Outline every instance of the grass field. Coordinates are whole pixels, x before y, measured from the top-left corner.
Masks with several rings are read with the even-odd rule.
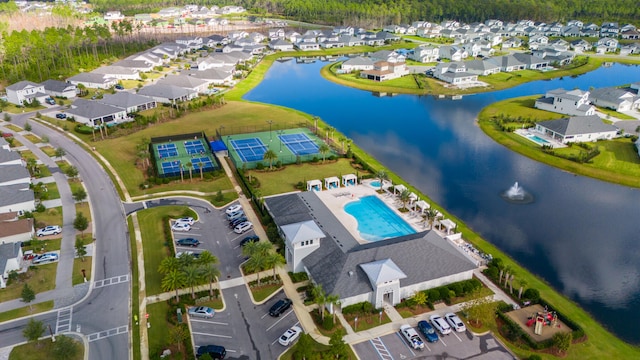
[[[592,144],[598,147],[600,154],[593,159],[591,163],[585,163],[581,164],[542,152],[540,147],[516,134],[509,132],[504,132],[494,127],[490,119],[494,116],[502,114],[508,114],[512,116],[527,115],[534,119],[538,116],[545,118],[544,112],[530,108],[532,97],[505,100],[495,103],[482,110],[478,117],[480,126],[483,131],[497,142],[525,156],[552,166],[574,173],[632,187],[640,187],[640,165],[640,160],[637,155],[634,144],[627,138],[622,138],[609,141],[600,141]],[[569,148],[555,150],[560,154],[576,153],[581,150],[576,146]],[[559,118],[564,115],[554,114]]]
[[[84,278],[81,270],[84,269],[86,275],[87,281],[91,281],[91,266],[92,256],[85,256],[84,261],[79,258],[74,259],[72,279],[72,285],[74,286],[79,284],[84,283]]]
[[[54,351],[55,343],[50,340],[52,339],[43,339],[36,342],[20,345],[13,348],[9,356],[9,360],[39,360],[43,358],[43,354],[50,354]],[[73,339],[76,350],[74,356],[66,356],[65,360],[82,360],[84,357],[84,347],[82,343],[75,338],[71,337]]]
[[[35,266],[29,269],[27,273],[21,274],[19,276],[19,280],[11,283],[10,285],[0,291],[0,302],[21,298],[21,292],[25,283],[35,292],[37,301],[38,295],[36,294],[46,291],[55,289],[55,280],[58,263],[52,263]]]
[[[58,225],[62,226],[62,208],[60,205],[59,207],[49,208],[42,213],[38,212],[33,213],[35,218],[35,223],[36,227],[42,227],[48,225]]]
[[[51,146],[47,145],[40,148],[40,150],[41,150],[50,157],[56,156],[55,155],[55,149]]]
[[[54,302],[55,301],[51,300],[40,303],[34,304],[31,307],[27,306],[12,310],[0,313],[0,323],[10,320],[35,314],[51,310],[54,306]]]

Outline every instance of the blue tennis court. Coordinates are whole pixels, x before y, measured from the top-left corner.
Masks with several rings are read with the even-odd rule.
[[[266,145],[258,138],[251,138],[247,139],[231,140],[230,142],[235,151],[237,152],[243,162],[259,161],[263,159],[265,154],[268,149]]]
[[[213,169],[213,163],[210,158],[206,157],[203,157],[199,158],[195,158],[191,161],[193,165],[195,170],[199,170],[199,163],[202,163],[202,169],[204,170]]]
[[[178,155],[178,151],[176,149],[170,150],[164,150],[158,149],[158,153],[160,157],[161,158],[165,158],[174,157]]]
[[[186,150],[189,155],[204,153],[205,152],[205,148],[201,141],[197,140],[193,141],[185,141],[184,144]]]
[[[281,142],[286,145],[289,150],[296,155],[302,155],[313,154],[318,153],[319,148],[317,144],[312,141],[306,134],[302,133],[296,133],[294,134],[283,134],[278,136]]]
[[[165,161],[161,163],[163,171],[164,174],[173,173],[179,173],[180,171],[180,164],[181,164],[179,160],[175,160],[177,161]]]

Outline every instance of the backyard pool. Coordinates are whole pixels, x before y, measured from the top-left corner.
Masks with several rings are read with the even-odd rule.
[[[525,137],[532,141],[540,145],[546,145],[550,144],[549,142],[535,135],[530,134]]]
[[[366,196],[354,202],[352,202],[344,206],[344,210],[358,221],[358,231],[363,239],[369,241],[378,241],[390,238],[416,233],[416,231],[406,222],[391,210],[385,203],[375,196]]]

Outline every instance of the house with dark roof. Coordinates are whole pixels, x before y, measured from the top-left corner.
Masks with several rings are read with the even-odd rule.
[[[0,186],[0,214],[10,212],[16,212],[35,211],[35,199],[33,191],[29,187],[30,184],[22,183],[17,184]]]
[[[43,85],[45,93],[51,97],[74,98],[77,94],[77,88],[75,85],[65,82],[57,80],[46,80],[40,84]]]
[[[536,123],[535,130],[548,136],[559,142],[565,143],[582,142],[594,142],[600,140],[609,140],[615,138],[618,132],[618,128],[612,125],[604,123],[601,118],[596,115],[588,116],[577,116],[555,120],[552,120]]]
[[[45,91],[44,86],[30,81],[25,80],[10,85],[5,88],[8,103],[9,102],[16,105],[21,105],[31,103],[35,99],[42,103],[48,96]]]
[[[569,115],[574,116],[586,116],[595,115],[595,107],[589,102],[589,91],[583,91],[579,89],[569,90],[569,91],[562,89],[549,90],[543,97],[541,97],[535,101],[534,107],[543,110]]]
[[[385,302],[395,305],[403,299],[413,296],[415,292],[472,278],[476,265],[447,240],[442,238],[434,230],[363,244],[359,243],[313,191],[271,197],[264,200],[265,204],[285,242],[285,257],[289,271],[305,271],[313,282],[322,286],[327,293],[338,295],[343,307],[368,300],[377,308],[381,308]]]
[[[623,89],[610,87],[594,89],[589,93],[589,100],[595,105],[600,107],[612,109],[616,111],[626,111],[640,108],[640,97],[629,91]]]
[[[205,93],[210,83],[206,80],[184,75],[168,75],[165,77],[160,79],[155,83],[158,85],[171,85],[186,89],[198,93]]]
[[[374,66],[374,60],[368,57],[357,56],[359,57],[350,58],[342,63],[340,68],[341,72],[346,73],[353,72],[351,71],[373,70]]]
[[[156,84],[143,87],[138,92],[139,95],[147,96],[152,98],[161,103],[172,103],[186,101],[196,98],[198,96],[197,92],[173,85],[160,85]]]
[[[134,113],[154,108],[157,106],[156,101],[152,98],[133,93],[123,92],[118,92],[114,94],[105,94],[102,99],[95,100],[98,102],[116,107],[124,110],[128,114]]]
[[[0,186],[8,185],[21,184],[31,184],[31,176],[26,168],[21,164],[8,164],[0,166]]]
[[[7,282],[9,275],[10,271],[17,271],[21,269],[23,264],[23,255],[21,245],[20,243],[0,243],[0,288],[4,288],[7,286]]]
[[[23,166],[24,164],[21,155],[17,152],[9,150],[11,149],[0,148],[0,166],[9,165],[19,165]]]
[[[2,221],[0,224],[0,244],[5,243],[19,243],[27,241],[31,239],[35,236],[34,222],[33,218],[27,218],[25,219],[12,220],[6,221]]]
[[[140,71],[134,68],[122,67],[124,66],[109,65],[111,66],[104,66],[96,69],[92,71],[92,73],[105,75],[107,77],[114,78],[120,80],[139,80],[140,78],[139,73]]]
[[[111,125],[133,120],[127,116],[125,109],[96,101],[81,99],[76,99],[66,111],[68,117],[73,117],[76,122],[92,127],[104,125]]]

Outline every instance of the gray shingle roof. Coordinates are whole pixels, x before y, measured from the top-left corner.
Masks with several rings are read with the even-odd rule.
[[[0,169],[0,183],[26,178],[30,178],[30,175],[27,169],[21,165],[3,165]]]
[[[154,85],[146,86],[139,90],[137,94],[147,96],[165,98],[172,100],[187,96],[194,92],[191,90],[187,90],[187,89],[172,85],[159,85]]]
[[[124,67],[120,66],[111,65],[109,66],[104,66],[96,69],[92,71],[92,73],[109,75],[116,74],[129,75],[133,75],[138,73],[138,70]]]
[[[189,72],[189,76],[200,79],[207,80],[225,80],[231,77],[231,73],[227,71],[224,71],[222,67],[216,67],[205,70],[195,71]]]
[[[16,152],[3,149],[0,149],[0,164],[5,164],[3,163],[14,161],[22,158],[21,157],[20,154]]]
[[[616,127],[610,124],[606,124],[596,115],[589,116],[578,116],[567,118],[546,121],[538,123],[542,126],[565,136],[570,135],[575,135],[595,133],[614,131],[618,131]]]
[[[179,75],[167,75],[167,76],[158,80],[156,84],[159,85],[171,85],[181,87],[181,88],[192,89],[208,84],[208,81],[189,76]]]
[[[0,186],[0,206],[8,206],[16,204],[20,204],[25,202],[34,201],[34,196],[33,191],[30,190],[28,184],[16,184],[14,185],[10,185]]]
[[[130,107],[146,104],[152,102],[156,101],[152,98],[132,93],[126,92],[118,92],[114,94],[107,94],[103,95],[103,99],[96,100],[99,102],[108,105],[114,106],[122,109],[126,109]]]
[[[7,86],[6,89],[13,90],[22,90],[29,86],[38,87],[41,85],[30,81],[24,80],[25,81],[20,81],[11,85]]]
[[[58,92],[62,92],[66,91],[70,88],[75,88],[75,85],[70,84],[62,81],[48,79],[50,80],[46,80],[41,84],[43,85],[45,90],[50,91]]]
[[[626,99],[620,98],[629,92],[622,89],[615,88],[609,87],[604,88],[600,88],[591,90],[589,97],[591,99],[598,99],[614,103],[619,103],[625,100],[634,101],[633,96]]]
[[[359,56],[346,60],[343,64],[343,65],[362,66],[366,65],[370,65],[373,66],[374,62],[371,58]]]
[[[2,276],[6,268],[7,261],[10,259],[15,259],[19,255],[21,244],[19,243],[7,243],[5,244],[0,244],[0,276]]]
[[[67,79],[69,81],[84,82],[91,83],[104,84],[109,82],[113,80],[113,78],[108,78],[105,74],[91,73],[80,73]]]
[[[89,119],[101,118],[107,116],[119,113],[123,111],[123,109],[118,107],[101,103],[101,102],[82,99],[77,99],[72,103],[72,107],[66,110],[67,114],[74,116],[78,116]]]

